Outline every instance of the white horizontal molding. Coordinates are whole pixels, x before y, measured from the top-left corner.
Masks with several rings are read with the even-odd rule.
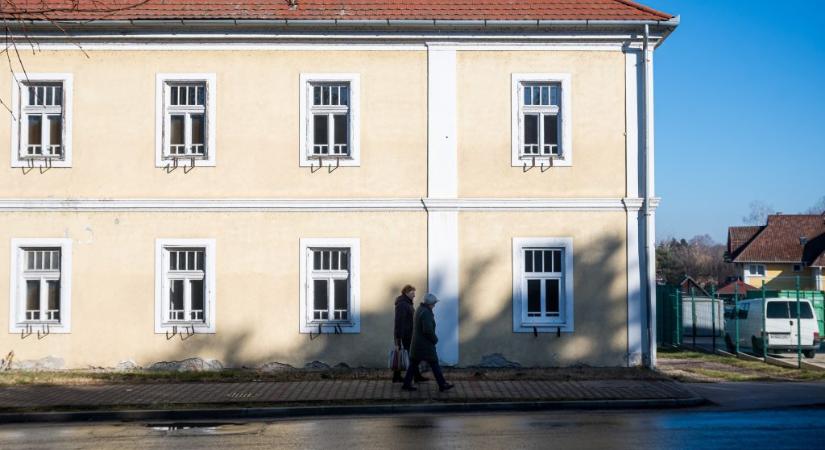
[[[168,43],[153,42],[144,43],[140,42],[101,42],[83,43],[82,48],[86,51],[427,51],[426,43],[405,42],[391,43],[356,43],[334,44],[326,43],[310,44],[306,43],[226,42],[181,43],[172,41]],[[451,48],[458,51],[611,51],[622,52],[628,45],[621,42],[601,42],[587,43],[565,42],[553,43],[531,42],[481,42],[477,43],[450,43]],[[37,45],[41,50],[58,51],[78,51],[78,44],[46,41]]]
[[[470,211],[524,210],[539,211],[624,211],[633,206],[627,206],[626,201],[631,204],[640,204],[636,209],[641,208],[641,201],[633,203],[633,199],[613,198],[504,198],[500,199],[478,198],[465,198],[461,199],[423,199],[428,210],[432,211],[447,210]]]
[[[0,199],[0,212],[51,211],[251,211],[277,211],[290,212],[313,211],[325,212],[348,211],[498,211],[516,210],[541,211],[635,211],[640,209],[644,199],[634,198],[489,198],[438,199],[430,198],[309,199],[258,199]],[[651,208],[658,206],[658,198],[652,198]]]

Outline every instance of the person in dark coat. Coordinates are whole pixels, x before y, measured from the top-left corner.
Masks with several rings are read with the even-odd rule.
[[[394,338],[397,346],[409,351],[411,347],[411,343],[413,334],[413,318],[415,310],[413,302],[416,291],[414,287],[410,285],[405,285],[402,290],[400,295],[395,300]],[[414,369],[414,378],[416,382],[428,381],[428,379],[420,374],[417,365]],[[400,369],[399,371],[393,371],[393,383],[402,382],[403,380]]]
[[[423,300],[415,312],[410,357],[410,364],[404,378],[403,390],[408,391],[418,390],[412,384],[415,369],[421,361],[426,361],[431,368],[434,376],[442,392],[450,389],[454,386],[445,380],[439,364],[436,346],[438,339],[435,331],[436,325],[432,310],[439,299],[433,294],[429,293],[424,296]]]

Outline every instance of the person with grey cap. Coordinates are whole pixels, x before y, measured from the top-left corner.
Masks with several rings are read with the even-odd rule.
[[[410,354],[410,362],[404,378],[402,389],[406,391],[414,391],[418,389],[412,385],[415,369],[423,360],[428,363],[439,386],[439,390],[443,392],[455,387],[445,380],[439,362],[436,347],[438,340],[435,330],[436,326],[432,310],[439,300],[433,293],[427,293],[424,297],[422,302],[416,310],[414,318],[413,333]]]

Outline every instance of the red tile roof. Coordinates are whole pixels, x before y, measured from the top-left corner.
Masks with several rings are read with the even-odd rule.
[[[770,215],[765,226],[738,253],[733,259],[734,262],[774,262],[805,263],[811,265],[821,266],[825,265],[825,215]],[[734,229],[744,227],[730,227],[729,236],[735,233]]]
[[[761,289],[747,284],[740,280],[728,283],[720,288],[716,293],[718,295],[734,295],[737,293],[743,295],[748,291],[757,291]]]
[[[734,259],[745,246],[747,244],[765,227],[761,226],[743,226],[741,227],[729,227],[728,242],[728,247],[727,249],[729,258]]]
[[[291,8],[288,0],[3,0],[0,9],[0,17],[20,19],[81,20],[104,19],[108,20],[149,19],[222,19],[362,20],[484,20],[651,20],[658,21],[672,19],[672,15],[654,10],[629,0],[369,0],[297,0],[297,7]]]

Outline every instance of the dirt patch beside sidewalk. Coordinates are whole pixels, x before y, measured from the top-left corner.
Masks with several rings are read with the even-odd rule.
[[[659,349],[657,365],[657,369],[663,374],[678,381],[691,382],[750,381],[825,381],[825,372],[802,369],[780,367],[760,362],[679,349]]]

